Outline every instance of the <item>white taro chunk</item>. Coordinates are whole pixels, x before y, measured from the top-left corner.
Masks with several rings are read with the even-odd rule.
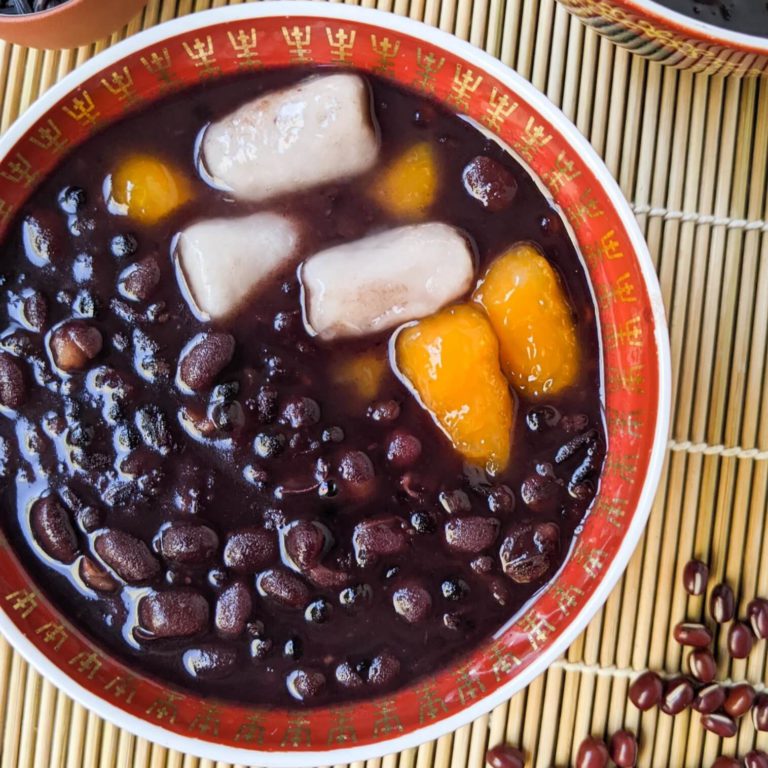
[[[325,340],[357,337],[386,330],[406,322],[429,315],[465,294],[471,286],[474,273],[473,254],[466,237],[457,229],[442,223],[426,223],[393,229],[317,253],[305,261],[300,270],[307,330]]]
[[[244,217],[205,220],[192,225],[180,233],[176,248],[176,265],[177,277],[194,312],[204,319],[221,319],[232,313],[246,299],[269,278],[296,258],[300,232],[295,223],[287,217],[269,212],[262,212]]]
[[[379,142],[372,115],[370,95],[366,84],[360,76],[350,73],[311,77],[292,87],[261,96],[206,129],[201,145],[200,156],[201,172],[213,186],[229,191],[237,198],[258,201],[360,174],[372,168],[378,158]]]

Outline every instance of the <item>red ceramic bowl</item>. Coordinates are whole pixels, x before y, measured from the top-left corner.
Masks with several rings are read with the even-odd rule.
[[[49,91],[0,141],[0,227],[5,228],[41,178],[69,151],[100,127],[187,84],[253,67],[286,65],[297,62],[344,63],[380,73],[435,96],[494,132],[530,169],[565,216],[583,256],[599,308],[608,443],[607,460],[598,497],[560,574],[484,646],[469,649],[465,659],[396,693],[351,705],[300,711],[263,710],[199,697],[172,689],[122,664],[95,647],[50,604],[7,546],[0,548],[0,629],[30,662],[79,702],[114,723],[166,746],[217,760],[273,766],[310,766],[360,760],[414,745],[460,727],[524,687],[566,649],[605,600],[624,569],[643,531],[660,474],[667,435],[670,401],[670,363],[662,300],[650,257],[630,209],[602,162],[572,124],[539,92],[493,58],[448,35],[407,19],[346,5],[296,2],[239,5],[181,18],[138,35],[96,57]]]
[[[649,59],[678,68],[713,74],[732,74],[738,76],[755,76],[768,72],[768,37],[761,37],[735,32],[700,21],[669,9],[654,0],[559,0],[565,7],[598,32],[614,42]]]

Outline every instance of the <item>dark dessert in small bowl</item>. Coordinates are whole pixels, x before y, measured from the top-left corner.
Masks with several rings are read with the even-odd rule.
[[[19,649],[77,699],[127,728],[177,748],[232,761],[299,765],[363,758],[413,744],[455,727],[525,685],[569,643],[607,596],[641,534],[659,474],[669,408],[669,364],[661,301],[649,259],[629,209],[605,169],[573,127],[536,91],[476,49],[412,22],[373,12],[296,3],[229,8],[181,19],[111,49],[61,84],[4,137],[0,167],[3,231],[0,373],[1,525],[6,545],[0,558],[0,625]],[[129,72],[131,88],[115,91],[114,75]]]
[[[614,42],[654,61],[679,68],[711,74],[731,74],[735,76],[757,76],[768,72],[768,8],[765,3],[745,0],[558,0],[567,8],[591,27]]]

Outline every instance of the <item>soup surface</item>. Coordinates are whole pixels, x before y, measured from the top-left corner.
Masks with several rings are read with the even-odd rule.
[[[764,0],[658,0],[662,5],[698,20],[734,31],[757,36],[768,36],[768,2]]]
[[[246,75],[174,94],[108,128],[74,151],[31,197],[2,246],[0,328],[0,497],[3,530],[42,591],[87,635],[132,666],[187,690],[261,705],[304,706],[373,695],[398,688],[464,654],[504,625],[557,572],[596,493],[604,452],[596,317],[585,272],[561,219],[520,163],[471,124],[429,99],[374,76],[347,73],[333,87],[360,89],[359,114],[346,115],[350,98],[327,114],[328,94],[318,98],[316,132],[302,134],[312,115],[295,113],[258,96],[300,84],[309,90],[331,86],[294,67]],[[352,132],[323,156],[302,148],[338,130]],[[277,131],[278,158],[255,147],[261,132]]]

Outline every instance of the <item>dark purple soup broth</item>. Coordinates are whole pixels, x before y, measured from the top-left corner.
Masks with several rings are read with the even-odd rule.
[[[234,357],[217,378],[217,389],[194,395],[182,394],[173,381],[180,352],[192,337],[209,326],[196,320],[178,288],[171,251],[174,234],[191,221],[270,208],[298,215],[306,225],[302,255],[399,223],[378,209],[367,193],[371,175],[260,205],[236,202],[199,180],[194,164],[194,146],[201,127],[262,92],[298,81],[308,70],[270,70],[203,85],[168,97],[104,130],[68,156],[32,197],[2,247],[2,348],[26,361],[28,398],[18,412],[0,413],[2,527],[36,583],[62,612],[98,644],[141,671],[190,691],[259,705],[300,706],[285,684],[289,677],[312,705],[375,695],[407,684],[475,648],[518,612],[557,571],[593,498],[604,451],[596,316],[585,271],[559,217],[527,172],[497,144],[435,102],[369,75],[382,142],[382,163],[419,141],[431,142],[439,159],[440,187],[434,215],[472,235],[478,256],[478,274],[511,243],[535,241],[560,273],[574,310],[584,366],[576,386],[541,403],[519,398],[512,461],[500,477],[468,470],[443,433],[389,369],[376,401],[398,403],[396,420],[370,418],[370,402],[358,402],[335,379],[339,366],[359,351],[386,351],[389,335],[329,345],[308,336],[301,321],[296,264],[245,303],[237,315],[218,327],[236,338]],[[117,534],[117,556],[155,562],[145,584],[97,593],[83,585],[80,557],[68,566],[47,557],[30,531],[29,506],[47,491],[57,494],[72,515],[78,550],[99,564],[92,531],[123,531],[144,541],[149,551],[121,553]],[[222,562],[229,533],[249,526],[276,543],[279,529],[295,521],[315,521],[331,534],[320,563],[331,586],[321,586],[281,564],[278,550],[264,569],[291,576],[268,589],[299,589],[298,608],[286,608],[259,594],[254,573],[240,574]],[[156,226],[143,227],[106,211],[102,182],[120,159],[131,152],[154,154],[175,164],[193,179],[193,201]],[[45,330],[75,315],[99,329],[105,344],[90,368],[107,367],[131,383],[131,391],[108,408],[94,389],[92,371],[64,378],[49,365],[44,334],[27,331],[16,322],[18,300],[35,291],[47,304]],[[559,539],[546,574],[529,584],[515,583],[500,568],[499,547],[513,526],[559,525]],[[462,188],[462,168],[478,154],[493,158],[513,173],[519,188],[510,209],[491,214]],[[190,638],[148,640],[136,634],[136,601],[150,587],[193,595],[165,606],[167,622],[200,621],[205,630]],[[214,550],[205,565],[174,565],[157,551],[157,538],[171,520],[202,523],[217,535],[163,545]],[[352,544],[354,528],[370,518],[384,518],[406,538],[401,552],[357,562]],[[500,532],[491,547],[458,554],[445,545],[444,525],[456,516],[498,519]],[[118,277],[130,263],[155,256],[161,280],[147,302],[128,302],[117,290]],[[55,233],[52,265],[39,269],[26,258],[20,235],[22,220],[37,215]],[[370,457],[378,480],[365,498],[354,498],[337,469],[345,454],[358,451]],[[178,414],[182,405],[204,415],[215,408],[222,439],[217,445],[201,445],[181,428]],[[422,455],[407,469],[394,469],[385,456],[394,429],[419,437]],[[233,639],[223,639],[214,627],[217,599],[227,589],[230,613],[247,610],[247,629]],[[394,612],[393,593],[415,588],[417,601],[432,600],[425,618],[411,625]],[[567,491],[569,479],[586,458],[586,445],[592,446],[592,467],[579,499]],[[64,213],[56,200],[68,185],[84,189],[87,200],[74,215]],[[557,451],[578,437],[571,457],[556,463]],[[344,662],[354,684],[345,686],[335,678]],[[280,416],[292,401],[297,428]],[[129,456],[133,480],[115,468]],[[319,415],[300,398],[310,398],[319,405]],[[32,382],[34,366],[47,385]],[[253,451],[258,434],[264,456]]]

